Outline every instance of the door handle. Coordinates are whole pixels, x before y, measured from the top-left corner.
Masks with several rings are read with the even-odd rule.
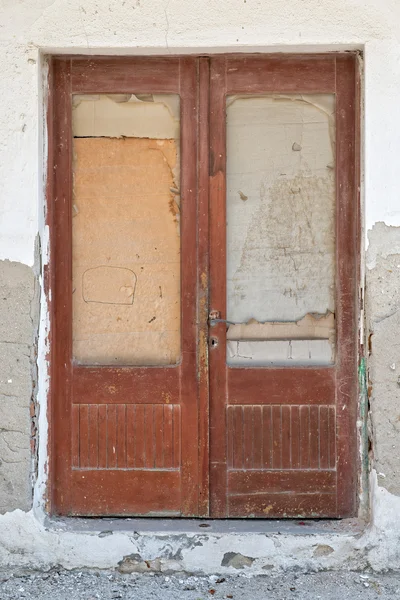
[[[231,321],[225,319],[221,319],[221,315],[220,311],[215,310],[211,310],[209,314],[208,321],[210,327],[214,326],[218,323],[224,323],[228,325],[238,325],[243,323]]]

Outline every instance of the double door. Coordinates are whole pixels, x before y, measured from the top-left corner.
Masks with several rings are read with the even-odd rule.
[[[239,56],[144,58],[54,58],[50,68],[48,217],[51,235],[51,455],[50,470],[52,513],[69,515],[236,517],[337,517],[355,515],[357,482],[356,419],[358,235],[357,132],[357,64],[355,54],[313,56]]]

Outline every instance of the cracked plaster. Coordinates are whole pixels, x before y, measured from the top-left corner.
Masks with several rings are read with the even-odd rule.
[[[294,535],[278,528],[273,532],[201,533],[185,532],[184,521],[181,531],[157,533],[146,531],[140,531],[118,530],[103,532],[90,530],[74,531],[62,521],[44,523],[31,511],[27,513],[17,510],[0,516],[0,563],[4,567],[42,569],[46,570],[56,566],[68,569],[81,568],[117,568],[125,572],[156,572],[219,573],[224,574],[242,572],[248,575],[265,574],[266,571],[304,570],[308,571],[371,568],[377,571],[400,568],[400,554],[398,542],[400,529],[397,517],[400,507],[400,499],[377,485],[376,472],[371,473],[372,502],[371,523],[362,531],[348,524],[347,530],[306,533]]]
[[[0,512],[17,508],[30,509],[32,499],[32,484],[31,431],[30,407],[33,390],[32,380],[34,375],[32,371],[32,363],[34,359],[34,345],[37,303],[35,277],[31,269],[23,265],[6,261],[0,261],[0,404],[1,410],[0,433]]]
[[[2,0],[0,25],[2,115],[0,119],[0,177],[2,182],[0,218],[0,257],[33,266],[34,262],[34,240],[39,230],[42,238],[43,264],[47,261],[46,241],[47,233],[43,218],[43,177],[46,145],[43,133],[41,75],[43,53],[55,51],[95,54],[159,54],[210,51],[314,51],[362,49],[365,56],[363,162],[365,176],[363,181],[365,232],[369,234],[366,306],[368,326],[372,333],[372,353],[368,360],[372,387],[371,412],[373,447],[372,465],[376,460],[378,475],[373,471],[371,477],[371,524],[363,535],[295,541],[289,536],[278,539],[280,546],[253,539],[257,552],[228,535],[223,542],[213,538],[201,557],[192,550],[183,560],[187,569],[208,570],[222,558],[223,548],[258,557],[262,554],[269,563],[286,567],[298,565],[314,569],[370,566],[379,569],[399,567],[399,524],[400,498],[390,492],[399,493],[396,453],[398,435],[397,416],[397,356],[392,355],[399,325],[397,310],[397,256],[400,252],[400,240],[395,229],[400,223],[398,203],[398,168],[400,120],[397,116],[400,87],[400,7],[397,0],[326,0],[294,1],[283,11],[277,2],[224,0],[223,4],[197,0],[156,2],[152,0],[119,1],[89,0],[83,4],[77,0],[19,0]],[[46,358],[48,325],[45,300],[42,294],[39,355],[40,446],[39,479],[36,485],[34,513],[14,509],[17,505],[26,511],[30,506],[29,461],[24,449],[27,444],[15,438],[15,448],[23,460],[5,471],[5,480],[15,488],[0,485],[0,506],[13,511],[0,517],[0,563],[48,568],[57,562],[69,568],[87,566],[102,567],[116,565],[124,556],[136,551],[130,537],[121,534],[101,537],[46,530],[39,518],[43,513],[46,472],[46,400],[48,377]],[[2,405],[8,420],[1,428],[28,432],[31,367],[27,363],[32,347],[33,330],[25,303],[14,302],[11,309],[0,314],[0,345],[2,372],[15,369],[16,390],[3,386]],[[13,267],[32,292],[32,272],[21,264]],[[327,556],[312,557],[316,544],[328,545],[335,550]],[[156,557],[160,546],[156,545],[146,555]],[[18,331],[26,332],[20,341],[11,336]],[[2,273],[10,266],[2,262]],[[256,559],[254,571],[262,564]]]
[[[400,496],[400,407],[399,403],[400,391],[400,345],[399,341],[400,321],[400,228],[377,223],[369,233],[369,247],[367,257],[366,286],[366,305],[367,327],[370,335],[368,364],[369,368],[370,398],[370,418],[374,466],[377,470],[379,484],[390,492]]]

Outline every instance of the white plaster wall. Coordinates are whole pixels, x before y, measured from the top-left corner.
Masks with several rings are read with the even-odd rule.
[[[33,265],[34,238],[39,227],[39,213],[42,209],[42,166],[39,130],[40,52],[60,52],[136,54],[213,51],[317,51],[358,48],[365,50],[365,192],[366,206],[365,217],[368,230],[378,220],[394,226],[400,223],[400,205],[398,201],[397,163],[400,134],[400,118],[398,108],[400,85],[400,3],[395,0],[295,0],[288,3],[281,0],[119,0],[3,0],[0,4],[0,65],[1,69],[0,160],[0,259],[5,258]]]
[[[364,132],[365,216],[366,234],[378,220],[393,226],[400,226],[400,210],[398,178],[400,147],[400,1],[392,0],[293,0],[289,3],[280,0],[125,0],[0,0],[0,250],[0,258],[34,265],[34,239],[38,232],[42,235],[43,257],[46,261],[47,237],[43,224],[44,196],[43,192],[45,147],[43,124],[42,56],[46,53],[65,52],[96,54],[160,54],[194,52],[315,51],[358,49],[365,51],[365,127]],[[39,358],[40,444],[40,475],[36,492],[36,509],[41,500],[46,468],[46,392],[47,380],[45,339],[48,322],[43,299],[41,318]],[[385,507],[396,506],[397,499],[374,484],[373,520],[383,541],[382,527],[394,535],[393,519],[388,527],[383,514],[389,514]],[[20,513],[9,531],[19,527]]]

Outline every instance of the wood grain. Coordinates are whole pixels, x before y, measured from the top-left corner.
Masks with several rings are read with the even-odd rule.
[[[353,517],[357,508],[357,331],[360,224],[359,209],[359,78],[355,53],[320,55],[233,55],[209,57],[59,57],[50,64],[49,151],[47,194],[51,257],[45,288],[51,305],[51,375],[50,444],[51,513],[69,515],[148,515],[275,518],[292,517]],[[336,93],[336,299],[337,349],[335,364],[329,367],[261,368],[226,367],[226,323],[207,323],[208,312],[217,311],[221,320],[226,319],[226,141],[225,104],[226,94],[266,94],[270,93],[299,94]],[[181,96],[181,361],[174,367],[78,366],[72,359],[72,168],[71,95],[75,93],[175,93]]]
[[[55,58],[50,68],[53,74],[51,113],[48,121],[52,123],[49,145],[52,149],[49,191],[52,272],[53,322],[52,337],[52,449],[51,454],[52,512],[56,514],[157,514],[198,514],[199,492],[199,446],[198,442],[199,418],[197,370],[199,359],[197,352],[198,328],[196,302],[197,294],[197,179],[198,145],[197,118],[198,103],[197,58]],[[72,166],[71,93],[176,93],[181,97],[181,331],[182,358],[176,367],[81,366],[72,360],[71,334],[72,316],[72,226]],[[172,471],[169,476],[148,474],[166,471]],[[85,477],[76,474],[84,469]]]
[[[217,340],[210,351],[211,453],[212,461],[211,498],[211,515],[217,517],[348,516],[356,513],[356,443],[355,418],[357,394],[357,329],[355,317],[357,313],[357,245],[359,224],[358,219],[356,175],[358,158],[355,154],[357,125],[355,108],[359,100],[356,96],[356,54],[303,56],[225,56],[211,59],[210,160],[210,304],[212,310],[218,311],[220,319],[226,319],[226,197],[226,151],[225,98],[227,94],[250,95],[281,93],[305,94],[336,93],[336,297],[337,353],[335,365],[327,367],[226,367],[226,325],[219,321],[209,332]],[[310,494],[309,475],[311,471],[325,477],[329,471],[329,487],[314,487]],[[231,491],[230,484],[237,476],[243,483]],[[271,481],[269,473],[285,473],[284,477]],[[263,457],[261,471],[258,466],[260,451]],[[254,472],[266,474],[250,480]],[[229,474],[226,481],[224,470]]]

